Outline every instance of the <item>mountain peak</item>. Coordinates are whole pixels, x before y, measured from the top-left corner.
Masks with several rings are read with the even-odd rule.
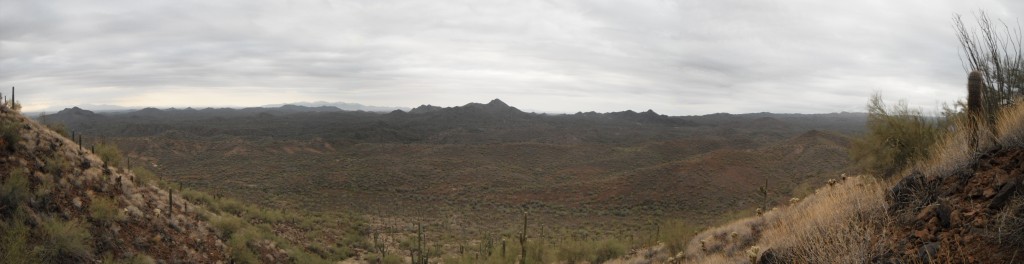
[[[506,108],[510,106],[508,105],[499,99],[494,99],[491,101],[486,105],[493,107],[499,107]]]
[[[76,106],[71,108],[66,108],[52,115],[59,116],[98,116],[98,114],[97,114],[92,111],[86,110]]]
[[[413,109],[410,110],[409,113],[416,114],[432,112],[437,111],[443,109],[440,107],[431,105],[427,104],[429,105],[422,105]]]

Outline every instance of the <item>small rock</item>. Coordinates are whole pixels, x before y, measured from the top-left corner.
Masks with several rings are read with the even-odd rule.
[[[778,253],[774,249],[770,248],[761,253],[761,254],[757,261],[757,264],[777,264],[786,263],[780,257]]]
[[[990,209],[996,210],[1001,208],[1005,205],[1009,198],[1014,192],[1019,182],[1015,182],[1010,182],[1004,185],[994,196],[988,207]]]
[[[918,257],[925,263],[931,263],[931,260],[934,260],[940,246],[940,242],[933,242],[924,245],[918,249]]]
[[[939,220],[939,224],[944,228],[950,228],[951,224],[951,213],[952,209],[944,203],[940,203],[935,205],[935,211],[936,216]]]
[[[935,215],[933,206],[927,206],[929,207],[925,207],[922,211],[921,210],[915,218],[915,220],[924,223],[936,216]]]
[[[931,240],[932,236],[930,232],[927,230],[916,230],[918,231],[914,231],[913,235],[918,238],[924,241],[928,241]]]
[[[955,213],[951,214],[950,223],[951,226],[960,226],[962,223],[962,217],[960,212]]]
[[[987,199],[990,198],[992,198],[997,192],[995,189],[991,188],[987,188],[985,189],[984,190],[982,196]]]

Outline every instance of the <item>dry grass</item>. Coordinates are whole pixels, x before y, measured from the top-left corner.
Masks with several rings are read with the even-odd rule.
[[[978,129],[978,145],[973,148],[969,147],[972,135],[962,128],[970,127],[970,117],[963,115],[953,117],[949,129],[953,130],[952,133],[948,133],[932,148],[932,158],[918,164],[913,167],[926,175],[947,175],[954,171],[970,164],[980,153],[992,148],[997,144],[1004,146],[1019,146],[1024,145],[1024,100],[1019,100],[1014,105],[1006,107],[998,114],[994,127],[985,127]]]
[[[776,254],[781,254],[799,263],[862,263],[870,261],[873,252],[878,252],[875,241],[882,235],[880,226],[885,223],[884,182],[871,177],[849,177],[843,182],[834,186],[822,188],[799,203],[770,211],[759,217],[750,217],[700,233],[691,241],[684,255],[687,261],[694,263],[727,263],[750,262],[748,251],[753,247],[763,250],[773,249]]]
[[[996,126],[995,125],[996,138],[1002,145],[1024,145],[1024,99],[1016,101],[1013,107],[1009,107],[998,116]]]
[[[870,262],[874,252],[878,252],[878,241],[881,236],[882,225],[886,224],[884,195],[886,183],[871,177],[854,177],[847,179],[844,184],[820,189],[816,194],[808,197],[803,202],[786,209],[786,213],[781,215],[778,220],[770,224],[765,232],[761,248],[774,248],[782,250],[782,254],[788,255],[799,263],[863,263]]]

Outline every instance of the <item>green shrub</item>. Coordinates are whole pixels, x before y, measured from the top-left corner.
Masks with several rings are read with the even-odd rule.
[[[67,162],[63,159],[55,155],[50,157],[45,158],[44,162],[44,166],[43,170],[46,172],[59,177],[63,176],[65,171],[71,169]]]
[[[95,146],[95,154],[99,156],[104,163],[108,166],[118,167],[124,159],[122,154],[116,145],[108,144],[99,144]]]
[[[70,135],[67,128],[64,124],[60,123],[45,123],[46,127],[55,132],[65,137],[67,139]]]
[[[104,225],[107,225],[115,221],[122,221],[124,217],[121,211],[113,199],[101,196],[98,196],[93,199],[89,208],[90,216],[94,221],[97,221]]]
[[[37,263],[41,262],[37,254],[37,251],[32,249],[29,243],[29,227],[25,225],[19,217],[17,217],[11,221],[0,221],[0,259],[7,263]]]
[[[246,225],[241,218],[235,216],[229,215],[221,215],[213,219],[212,224],[218,234],[222,239],[226,239],[230,238],[237,232],[242,229]]]
[[[245,211],[245,205],[238,201],[230,198],[223,198],[225,199],[220,199],[216,201],[216,209],[221,212],[226,212],[238,216],[242,216]]]
[[[595,251],[593,261],[590,263],[603,263],[606,261],[614,259],[624,255],[626,252],[626,246],[622,242],[615,240],[607,239],[599,242]]]
[[[131,169],[136,177],[136,183],[140,185],[149,185],[155,183],[157,180],[157,176],[151,171],[142,166],[136,166]]]
[[[579,263],[587,260],[591,258],[594,253],[591,247],[584,242],[574,241],[563,243],[563,244],[559,246],[557,255],[559,260],[565,261],[569,263]]]
[[[855,140],[850,150],[850,156],[858,167],[866,172],[888,176],[894,174],[918,161],[926,159],[930,149],[942,134],[941,124],[944,120],[937,117],[933,118],[924,116],[920,111],[910,109],[904,100],[891,107],[885,105],[880,95],[874,94],[868,105],[868,131],[864,136]]]
[[[292,250],[289,254],[293,263],[323,263],[327,264],[332,262],[325,260],[316,254],[313,254],[308,252],[297,250]],[[385,263],[387,262],[382,262]],[[397,262],[400,263],[402,262]]]
[[[399,264],[404,263],[404,259],[400,256],[394,254],[390,254],[385,256],[381,259],[381,263],[386,264]]]
[[[32,194],[29,185],[29,180],[24,171],[19,169],[13,169],[9,176],[5,178],[0,186],[0,208],[0,212],[10,212],[29,199]]]
[[[100,263],[107,264],[153,264],[157,262],[153,258],[149,256],[144,254],[139,253],[132,255],[123,257],[122,259],[115,259],[112,254],[106,254]]]
[[[658,235],[658,240],[666,244],[667,249],[674,255],[684,250],[688,242],[693,236],[694,232],[699,231],[699,227],[679,220],[663,222],[660,226],[660,231]]]
[[[11,122],[6,122],[0,123],[0,150],[6,150],[12,152],[16,150],[16,144],[21,141],[20,129],[22,124],[16,120]]]
[[[83,263],[92,258],[92,251],[91,246],[87,243],[92,239],[89,231],[78,221],[65,221],[50,218],[43,221],[40,229],[42,241],[40,242],[42,259],[46,262],[53,263]]]
[[[193,203],[209,206],[213,205],[215,198],[211,195],[207,193],[187,188],[181,191],[181,196]]]
[[[580,263],[584,262],[591,263],[600,263],[623,256],[627,250],[626,245],[620,241],[612,239],[605,239],[598,241],[569,241],[561,243],[558,247],[557,257],[559,261],[564,261],[568,263]]]
[[[231,251],[231,258],[234,263],[259,263],[257,256],[248,246],[250,242],[257,238],[256,232],[248,228],[246,228],[233,233],[228,240],[227,244]]]
[[[279,210],[262,208],[255,206],[247,206],[244,215],[245,219],[250,219],[257,220],[261,222],[270,223],[277,223],[281,222],[286,218],[283,212]]]

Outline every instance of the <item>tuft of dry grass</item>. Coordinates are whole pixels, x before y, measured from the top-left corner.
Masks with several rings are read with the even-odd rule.
[[[824,188],[815,194],[806,198],[805,202],[799,203],[786,209],[786,213],[780,215],[776,221],[770,223],[761,242],[761,248],[774,248],[798,263],[865,263],[870,261],[879,250],[882,226],[890,220],[885,217],[886,204],[884,200],[886,183],[873,177],[849,177],[844,184]]]
[[[1024,99],[1017,101],[1014,106],[1008,107],[998,115],[995,128],[996,138],[1000,144],[1017,146],[1024,145]]]
[[[749,251],[755,247],[762,252],[771,248],[774,253],[797,263],[859,263],[870,262],[874,252],[878,252],[881,225],[885,223],[884,181],[871,177],[850,177],[836,185],[820,188],[817,192],[790,206],[769,211],[763,215],[738,220],[730,224],[705,231],[692,238],[683,256],[689,263],[737,263],[750,261]]]

